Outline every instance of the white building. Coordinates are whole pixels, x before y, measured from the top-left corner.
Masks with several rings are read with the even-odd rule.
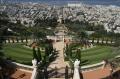
[[[67,6],[70,7],[81,7],[83,5],[80,3],[68,3]]]

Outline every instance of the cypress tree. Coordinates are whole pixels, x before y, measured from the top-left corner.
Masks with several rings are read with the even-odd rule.
[[[81,50],[79,49],[77,49],[76,54],[75,58],[76,56],[76,59],[81,60]]]
[[[65,52],[67,56],[69,53],[68,54],[69,50],[69,46],[67,45],[66,44],[66,48]]]
[[[13,43],[15,43],[14,39],[12,39]]]
[[[48,49],[49,47],[49,53],[50,55],[53,51],[53,47],[52,43],[50,43]]]
[[[72,59],[72,48],[70,48],[69,51],[69,55]]]
[[[102,40],[102,44],[104,44],[104,37]]]
[[[49,60],[49,49],[47,45],[45,48],[45,52],[44,61],[47,65],[47,63]]]
[[[37,59],[38,62],[38,57],[36,53],[35,47],[33,47],[33,59]]]
[[[93,44],[95,39],[93,37],[92,42]]]
[[[65,79],[68,79],[69,78],[68,73],[68,66],[66,66],[65,71]]]
[[[39,63],[42,59],[40,48],[38,47],[37,53],[38,57],[38,58]]]
[[[16,36],[16,40],[18,44],[19,42],[19,40]]]
[[[71,58],[72,56],[72,49],[73,47],[72,46],[68,46],[67,51],[68,56]]]
[[[108,40],[109,41],[107,37],[106,42],[106,44],[108,44]]]
[[[3,57],[4,55],[2,45],[3,47],[3,40],[1,36],[0,41],[0,57]]]
[[[99,43],[99,37],[97,40],[97,43]]]
[[[48,56],[49,56],[49,49],[47,45],[45,48],[45,55]]]
[[[21,36],[21,41],[23,44],[23,38]]]
[[[111,45],[113,41],[113,40],[112,38],[111,41]]]
[[[28,40],[26,36],[25,41],[26,39],[26,43],[28,43]]]

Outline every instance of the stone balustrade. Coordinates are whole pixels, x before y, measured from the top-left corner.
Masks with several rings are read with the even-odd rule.
[[[82,66],[81,69],[83,72],[97,70],[95,69],[102,68],[105,63],[106,62],[101,62],[99,63],[98,63],[90,65]]]
[[[21,63],[12,62],[16,65],[17,65],[18,68],[28,70],[32,71],[33,69],[33,67],[28,65],[20,64]]]

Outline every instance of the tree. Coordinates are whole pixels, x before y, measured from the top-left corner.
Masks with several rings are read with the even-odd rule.
[[[51,42],[49,45],[49,54],[52,54],[53,50],[53,46]]]
[[[82,32],[78,32],[78,38],[82,39],[80,41],[83,46],[85,46],[89,45],[88,38],[88,34],[84,31],[80,31]]]
[[[77,49],[76,54],[75,58],[76,56],[76,60],[77,59],[81,61],[81,50],[79,49]]]
[[[69,47],[70,46],[66,45],[65,54],[68,55],[69,53]]]
[[[48,56],[49,56],[50,52],[49,54],[49,47],[47,45],[45,48],[45,55]]]
[[[8,30],[9,27],[10,29],[10,26],[11,22],[10,24],[9,19],[6,13],[2,13],[1,15],[0,13],[0,67],[2,67],[2,74],[8,76],[12,74],[13,74],[16,68],[11,62],[7,60],[4,54],[3,49],[3,42],[5,41],[6,37],[10,35],[11,34]],[[3,79],[6,79],[4,77],[3,75]],[[9,75],[6,75],[7,74]],[[8,78],[9,78],[10,77],[8,77]]]
[[[48,44],[45,48],[45,53],[44,60],[46,63],[47,65],[48,63],[50,58],[49,57],[50,53],[49,55],[49,51]]]
[[[0,28],[0,57],[3,57],[4,55],[3,50],[2,46],[3,47],[4,36],[6,31],[6,28]]]
[[[4,55],[2,45],[3,47],[2,38],[0,38],[0,39],[0,57],[3,57]]]
[[[65,51],[66,55],[70,58],[72,57],[72,50],[75,50],[72,48],[76,46],[73,45],[66,45],[66,50]]]
[[[120,47],[120,38],[119,38],[115,40],[115,42],[114,46]]]
[[[87,38],[85,39],[89,38],[88,37],[87,33],[84,31],[79,32],[81,33],[77,33],[80,35],[78,36],[82,38],[81,39]]]
[[[35,47],[33,47],[33,59],[36,59],[38,62],[38,57],[36,53]]]
[[[42,59],[40,48],[38,46],[37,56],[38,54],[38,61],[40,62]]]

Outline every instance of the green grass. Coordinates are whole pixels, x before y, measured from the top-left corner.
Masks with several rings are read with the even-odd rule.
[[[33,57],[32,54],[32,49],[27,48],[25,47],[21,44],[6,44],[5,43],[4,48],[5,55],[13,60],[15,60],[17,62],[27,64],[31,64],[31,61]]]
[[[108,46],[97,46],[93,48],[87,50],[81,51],[82,59],[81,57],[82,61],[87,61],[83,63],[85,64],[85,65],[98,63],[102,61],[104,59],[110,59],[120,54],[120,49],[115,50],[117,49],[116,48]],[[32,54],[32,49],[27,48],[22,45],[24,44],[15,43],[17,44],[6,44],[4,45],[4,49],[5,55],[13,60],[15,60],[17,62],[30,65],[32,64],[31,61],[33,57]],[[74,53],[73,56],[74,58]]]
[[[97,63],[103,61],[105,59],[110,59],[114,57],[119,53],[115,52],[112,51],[114,51],[112,47],[108,46],[97,46],[97,47],[84,51],[83,50],[81,56],[82,54],[82,58],[80,59],[84,60],[88,60],[88,63],[91,64]]]
[[[98,63],[104,60],[105,59],[111,59],[120,54],[120,52],[118,51],[114,51],[117,50],[113,48],[115,47],[105,46],[97,46],[93,48],[87,50],[81,51],[81,60],[83,61],[87,61],[82,63],[85,64],[85,65]],[[74,58],[74,55],[73,56]]]

